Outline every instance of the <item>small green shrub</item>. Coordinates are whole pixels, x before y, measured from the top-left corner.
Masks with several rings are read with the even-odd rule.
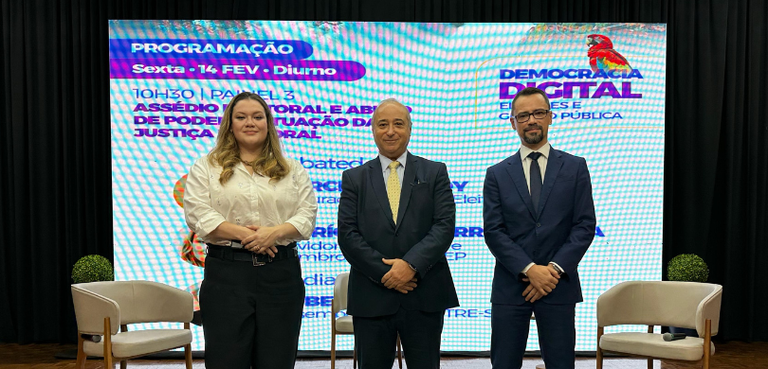
[[[93,254],[84,256],[81,258],[74,264],[72,272],[72,278],[75,283],[83,283],[99,281],[114,281],[114,271],[112,265],[108,259],[100,255]]]
[[[707,282],[709,270],[707,265],[702,258],[694,254],[681,254],[671,259],[668,264],[668,280],[673,281]]]

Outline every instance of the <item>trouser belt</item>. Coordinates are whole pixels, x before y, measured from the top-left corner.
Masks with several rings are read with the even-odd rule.
[[[245,249],[235,249],[231,247],[208,244],[208,256],[226,260],[239,261],[251,261],[254,266],[262,266],[272,262],[287,259],[298,257],[298,252],[296,249],[296,243],[294,242],[284,246],[276,246],[278,251],[273,258],[266,254],[257,254]]]

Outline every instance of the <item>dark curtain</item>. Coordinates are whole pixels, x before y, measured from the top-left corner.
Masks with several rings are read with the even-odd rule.
[[[768,143],[768,75],[768,5],[763,1],[708,1],[693,1],[685,7],[670,7],[668,57],[666,121],[664,262],[681,253],[696,253],[707,261],[710,269],[710,281],[724,285],[720,327],[723,339],[768,341],[768,315],[764,313],[768,300],[768,274],[763,270],[768,258],[768,154],[765,149]]]
[[[69,287],[72,264],[83,255],[95,253],[113,259],[112,231],[108,43],[107,19],[205,19],[460,22],[639,22],[668,24],[664,234],[663,262],[680,253],[697,253],[710,264],[710,281],[724,285],[720,340],[768,341],[768,315],[760,312],[768,305],[766,263],[768,259],[768,150],[768,97],[766,92],[768,60],[768,7],[763,0],[526,0],[385,0],[142,0],[3,0],[0,6],[2,37],[0,47],[0,114],[2,118],[0,157],[0,236],[0,341],[24,343],[75,342],[76,328]]]

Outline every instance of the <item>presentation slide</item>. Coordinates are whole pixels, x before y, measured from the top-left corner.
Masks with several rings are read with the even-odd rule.
[[[413,124],[409,152],[447,165],[457,211],[455,237],[447,255],[461,305],[446,311],[442,351],[486,351],[490,349],[490,296],[495,260],[483,240],[483,183],[486,169],[515,153],[521,147],[519,138],[509,121],[512,100],[518,91],[532,85],[547,91],[554,117],[548,138],[553,147],[586,158],[591,174],[597,219],[594,241],[579,266],[585,302],[576,305],[577,351],[594,351],[596,332],[595,306],[597,297],[610,287],[625,280],[660,280],[662,248],[666,24],[569,23],[419,23],[115,20],[109,22],[112,172],[115,262],[116,280],[153,280],[198,294],[203,275],[206,246],[187,227],[182,206],[187,173],[195,160],[213,149],[222,115],[229,100],[243,90],[257,93],[269,103],[286,157],[298,160],[310,174],[319,207],[313,238],[297,243],[306,290],[299,350],[330,350],[331,302],[335,277],[350,268],[337,244],[337,214],[342,172],[378,156],[371,129],[372,111],[382,99],[395,98],[411,109]],[[193,350],[204,349],[203,329],[193,325]],[[527,349],[539,349],[536,325],[532,321]],[[340,336],[339,350],[350,350],[353,342],[351,336]]]

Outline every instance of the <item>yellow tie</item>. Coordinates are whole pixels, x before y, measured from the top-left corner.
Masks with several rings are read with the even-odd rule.
[[[394,161],[389,164],[390,172],[387,183],[387,192],[390,205],[392,212],[394,222],[396,223],[397,219],[400,196],[401,190],[399,178],[397,173],[397,169],[400,164],[398,161]]]

